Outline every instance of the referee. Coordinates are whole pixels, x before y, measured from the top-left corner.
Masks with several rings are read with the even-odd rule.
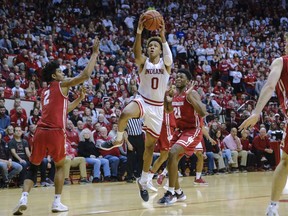
[[[144,134],[142,130],[143,120],[144,119],[134,118],[133,119],[129,119],[128,122],[126,129],[128,135],[128,139],[125,140],[127,144],[127,172],[126,181],[129,183],[133,183],[133,180],[135,180],[134,176],[137,178],[139,178],[141,174],[143,166],[144,143]]]

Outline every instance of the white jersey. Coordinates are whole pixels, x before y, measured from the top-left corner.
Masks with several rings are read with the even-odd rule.
[[[147,57],[142,71],[139,75],[140,79],[140,83],[138,91],[145,101],[146,102],[152,105],[155,103],[155,105],[159,105],[159,102],[163,104],[164,98],[165,93],[167,89],[167,85],[169,80],[169,75],[166,69],[164,62],[162,58],[160,58],[160,61],[156,64],[151,63]]]

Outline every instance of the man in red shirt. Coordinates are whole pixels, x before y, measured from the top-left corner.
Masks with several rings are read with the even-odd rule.
[[[20,128],[24,131],[27,131],[28,127],[27,129],[27,117],[23,112],[23,111],[22,107],[18,106],[16,109],[16,113],[11,116],[11,125],[15,128],[17,126],[22,127]]]
[[[264,165],[264,168],[269,168],[269,164],[272,168],[275,164],[275,160],[274,156],[273,151],[270,147],[270,142],[268,136],[267,138],[266,130],[265,128],[261,128],[260,131],[259,135],[258,135],[253,139],[252,146],[252,152],[256,155],[257,165],[258,169],[261,169],[263,165],[263,162],[267,162],[269,163]]]
[[[67,139],[71,144],[71,145],[74,149],[78,149],[77,148],[79,141],[79,136],[77,130],[75,129],[73,124],[71,120],[68,120],[67,123],[66,133]]]
[[[51,155],[55,163],[56,171],[54,182],[55,182],[55,195],[52,207],[52,212],[63,212],[68,211],[68,207],[61,203],[61,196],[64,180],[65,145],[65,132],[67,113],[73,110],[81,101],[85,96],[85,88],[80,89],[81,95],[75,100],[68,104],[68,94],[71,87],[81,84],[88,79],[91,75],[99,53],[99,39],[95,38],[94,43],[92,47],[93,53],[87,66],[78,76],[72,78],[66,79],[57,62],[50,62],[45,65],[42,76],[43,81],[48,82],[48,87],[43,90],[41,96],[42,114],[42,118],[37,124],[37,128],[35,133],[32,151],[30,159],[31,165],[28,171],[24,184],[22,195],[16,207],[13,211],[13,215],[21,215],[27,208],[28,196],[31,189],[36,182],[38,169],[38,168],[46,154]]]

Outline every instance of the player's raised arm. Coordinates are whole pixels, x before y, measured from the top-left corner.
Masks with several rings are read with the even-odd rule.
[[[170,74],[171,72],[171,66],[173,63],[173,58],[172,53],[170,49],[167,40],[166,42],[166,37],[165,33],[166,33],[165,27],[165,23],[163,18],[162,18],[159,31],[162,42],[163,52],[163,59],[168,73]]]
[[[271,71],[266,82],[261,91],[255,108],[253,111],[251,116],[247,119],[239,126],[239,130],[247,129],[249,127],[253,127],[257,122],[263,109],[267,103],[270,99],[275,89],[277,83],[281,75],[282,70],[283,66],[283,61],[282,57],[281,57],[274,60],[271,65]]]
[[[141,38],[142,32],[144,28],[144,25],[145,19],[143,15],[143,13],[140,17],[138,24],[136,36],[135,41],[133,47],[133,52],[135,57],[135,61],[137,65],[141,67],[144,64],[147,57],[143,56],[142,53],[142,49],[141,42],[142,44]]]
[[[92,48],[93,52],[88,63],[88,64],[82,72],[77,76],[71,79],[65,79],[65,80],[61,82],[61,87],[68,87],[75,86],[82,83],[89,78],[92,73],[94,67],[96,63],[99,52],[99,41],[98,37],[95,37],[94,42]]]
[[[202,103],[201,98],[197,91],[194,90],[195,82],[192,82],[191,86],[187,91],[187,99],[191,104],[199,115],[202,117],[206,116],[208,114],[206,108],[205,104]]]

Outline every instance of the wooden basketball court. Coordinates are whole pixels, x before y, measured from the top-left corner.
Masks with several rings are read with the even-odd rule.
[[[62,198],[63,203],[69,206],[70,211],[65,213],[54,214],[50,212],[52,200],[53,200],[54,187],[42,188],[43,187],[33,188],[29,198],[28,208],[24,215],[38,216],[43,215],[65,216],[68,215],[74,216],[91,215],[117,216],[121,215],[141,216],[164,215],[194,215],[209,216],[213,215],[222,216],[253,216],[264,215],[266,207],[269,201],[271,182],[273,172],[260,172],[256,173],[242,173],[218,175],[203,177],[209,182],[209,186],[193,186],[193,177],[188,177],[182,178],[181,185],[187,197],[187,201],[168,206],[161,206],[157,204],[157,200],[163,196],[164,189],[160,187],[158,193],[150,192],[150,200],[146,203],[142,201],[138,194],[138,185],[124,182],[118,183],[105,183],[81,185],[76,184],[64,187]],[[12,215],[12,210],[18,201],[21,193],[21,189],[6,189],[0,191],[0,216]],[[280,215],[288,215],[288,186],[283,193],[282,200],[279,211]]]

